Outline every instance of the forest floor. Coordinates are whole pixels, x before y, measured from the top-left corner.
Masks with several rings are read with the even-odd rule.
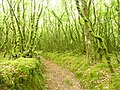
[[[47,80],[46,78],[47,90],[82,90],[80,87],[79,81],[75,78],[74,74],[67,70],[63,68],[62,68],[56,64],[49,60],[47,60],[42,57],[41,57],[43,65],[44,63],[45,69],[45,73]]]

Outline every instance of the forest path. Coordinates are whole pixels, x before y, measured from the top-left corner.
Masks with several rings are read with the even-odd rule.
[[[41,60],[45,67],[45,72],[47,80],[46,81],[47,86],[47,90],[83,90],[81,89],[80,89],[80,85],[78,80],[75,78],[74,74],[67,70],[63,68],[62,68],[56,64],[50,61],[45,59],[46,58],[41,57]]]

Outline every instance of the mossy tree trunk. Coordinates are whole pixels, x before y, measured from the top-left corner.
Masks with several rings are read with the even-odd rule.
[[[83,9],[80,9],[79,2],[80,1],[76,0],[76,5],[80,15],[81,15],[84,21],[85,27],[85,29],[86,35],[85,35],[87,39],[87,51],[88,49],[87,53],[88,57],[89,62],[88,60],[89,63],[92,62],[93,58],[93,49],[92,42],[93,38],[96,38],[97,39],[99,44],[98,43],[98,48],[97,53],[100,54],[100,59],[102,59],[102,55],[104,54],[106,58],[107,62],[111,72],[114,72],[113,68],[111,64],[110,55],[109,56],[108,51],[103,38],[101,36],[97,35],[92,31],[94,31],[91,25],[89,18],[89,14],[88,11],[89,13],[88,8],[89,10],[90,6],[87,6],[87,4],[85,0],[81,0],[82,8]]]
[[[88,7],[86,1],[85,0],[81,0],[81,5],[82,3],[81,9],[79,3],[80,3],[79,0],[76,0],[76,4],[79,15],[81,15],[82,19],[83,17],[84,23],[84,30],[85,34],[84,32],[85,36],[84,34],[85,38],[86,46],[86,50],[84,50],[88,53],[86,53],[88,58],[88,62],[91,63],[93,60],[93,52],[92,39],[92,34],[91,36],[92,29],[90,25],[89,17],[89,13],[88,8],[91,8],[89,7],[91,6]]]
[[[3,28],[5,32],[5,37],[4,42],[0,47],[0,51],[1,49],[4,50],[5,48],[5,56],[8,53],[12,55],[10,56],[17,57],[23,56],[26,57],[26,55],[30,55],[28,56],[32,57],[32,54],[36,46],[37,41],[36,40],[38,30],[39,26],[38,27],[39,21],[39,20],[41,16],[43,9],[43,1],[45,0],[41,0],[39,4],[36,3],[36,0],[31,0],[31,10],[30,12],[27,12],[27,10],[25,6],[26,1],[24,0],[19,0],[21,1],[15,0],[6,0],[2,1],[2,6],[4,15],[3,24]],[[25,14],[31,13],[31,15],[27,15]],[[38,11],[36,14],[36,10],[38,10]],[[29,2],[30,4],[30,1],[28,1]],[[6,7],[4,6],[7,5]],[[12,38],[7,38],[10,37]],[[29,27],[28,25],[29,23]],[[8,42],[9,40],[9,44]],[[9,48],[10,47],[12,48]]]

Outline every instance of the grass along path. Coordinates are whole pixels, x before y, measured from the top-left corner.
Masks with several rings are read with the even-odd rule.
[[[115,73],[111,73],[106,62],[103,59],[103,62],[95,64],[90,66],[87,62],[87,59],[82,55],[80,53],[76,54],[69,52],[61,53],[53,52],[55,53],[47,52],[43,52],[42,54],[46,59],[50,59],[51,60],[55,63],[63,67],[64,68],[65,68],[74,73],[74,74],[79,80],[82,90],[120,90],[120,64],[115,61],[117,60],[113,58],[115,57],[112,57],[111,61],[115,71]]]
[[[74,74],[67,70],[63,68],[62,68],[56,64],[50,61],[45,59],[42,57],[41,56],[41,60],[45,67],[45,72],[47,80],[46,79],[47,86],[47,90],[83,90],[81,89],[80,89],[80,85],[78,80],[75,78]]]

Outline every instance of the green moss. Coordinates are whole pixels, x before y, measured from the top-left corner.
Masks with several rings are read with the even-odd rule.
[[[40,62],[37,60],[33,58],[18,58],[20,59],[5,61],[1,62],[0,65],[1,69],[0,67],[0,88],[2,89],[6,89],[4,90],[8,89],[13,90],[13,89],[20,90],[44,90],[44,82],[43,71],[41,62]]]

